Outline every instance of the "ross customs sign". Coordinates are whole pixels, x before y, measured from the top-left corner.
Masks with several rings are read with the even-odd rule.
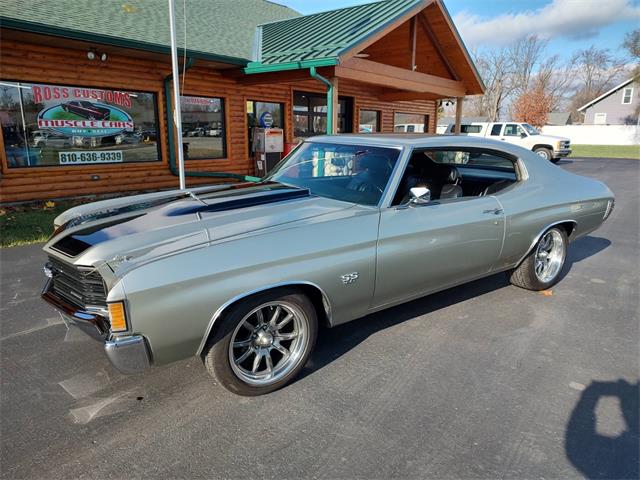
[[[60,134],[71,137],[102,137],[116,135],[124,131],[132,132],[134,128],[134,123],[131,117],[123,108],[128,108],[132,107],[132,101],[129,93],[116,91],[74,87],[38,85],[33,85],[31,89],[34,103],[46,104],[46,108],[40,111],[37,118],[38,129],[52,130]]]
[[[65,136],[96,137],[112,136],[125,131],[134,131],[134,123],[130,115],[117,107],[97,102],[92,102],[85,100],[73,100],[48,107],[39,113],[37,121],[39,129],[51,129]]]

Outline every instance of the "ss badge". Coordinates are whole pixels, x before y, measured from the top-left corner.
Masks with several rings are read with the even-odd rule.
[[[359,276],[358,272],[352,272],[340,276],[342,283],[346,285],[355,283]]]

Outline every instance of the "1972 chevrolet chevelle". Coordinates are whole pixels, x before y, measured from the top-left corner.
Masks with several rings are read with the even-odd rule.
[[[614,195],[603,183],[571,174],[521,147],[479,138],[455,136],[342,135],[314,137],[299,146],[259,183],[211,186],[106,200],[70,209],[55,219],[54,233],[44,248],[49,258],[44,270],[48,278],[42,297],[57,308],[69,324],[75,324],[103,342],[112,365],[126,374],[196,355],[201,356],[208,371],[226,388],[241,395],[261,395],[285,385],[303,368],[314,347],[320,321],[332,327],[403,302],[504,270],[513,284],[532,290],[546,289],[558,280],[570,242],[598,228],[613,210]]]

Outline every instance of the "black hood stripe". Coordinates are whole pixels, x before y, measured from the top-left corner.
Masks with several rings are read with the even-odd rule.
[[[273,192],[257,195],[247,195],[236,199],[218,202],[210,204],[198,204],[176,209],[170,212],[167,216],[175,216],[206,212],[218,212],[244,208],[273,203],[300,198],[309,197],[311,192],[307,189],[297,189],[279,192]]]
[[[126,217],[98,224],[94,224],[63,237],[53,244],[51,248],[68,256],[75,257],[93,246],[113,238],[123,233],[116,233],[109,227],[115,227],[122,224],[126,224],[146,215],[157,215],[160,222],[164,219],[164,224],[169,225],[181,222],[177,217],[192,215],[205,212],[209,213],[233,210],[309,197],[312,193],[307,189],[290,189],[290,187],[280,187],[276,190],[272,190],[247,193],[234,198],[227,196],[211,203],[205,203],[212,198],[206,198],[200,201],[194,199],[187,202],[182,198],[178,204],[188,203],[184,206],[160,206],[156,205],[149,211],[131,215]],[[134,212],[135,208],[128,211]],[[118,213],[122,213],[121,209]]]

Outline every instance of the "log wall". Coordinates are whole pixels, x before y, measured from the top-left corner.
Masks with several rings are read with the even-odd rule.
[[[3,39],[0,55],[0,79],[5,80],[151,92],[157,94],[159,122],[158,126],[161,161],[146,163],[14,168],[9,168],[3,146],[0,139],[1,174],[0,183],[0,203],[163,189],[178,186],[178,179],[169,171],[167,133],[165,110],[164,79],[172,71],[169,57],[146,58],[133,50],[110,53],[107,62],[89,61],[85,55],[89,45],[82,45],[77,48],[51,46],[57,43],[52,37],[50,42],[45,41],[34,43]],[[323,86],[314,80],[260,85],[243,85],[213,67],[197,62],[186,74],[184,95],[223,97],[225,102],[227,158],[212,160],[186,160],[186,170],[221,171],[252,175],[254,170],[248,151],[246,105],[247,100],[279,102],[285,104],[285,134],[287,143],[293,141],[292,104],[294,90],[324,92]],[[379,89],[365,84],[340,80],[339,95],[354,97],[353,124],[357,129],[360,108],[380,111],[382,132],[392,132],[394,112],[430,114],[429,132],[436,132],[435,105],[434,101],[388,102],[378,101]],[[187,177],[187,185],[210,183],[216,179]]]

